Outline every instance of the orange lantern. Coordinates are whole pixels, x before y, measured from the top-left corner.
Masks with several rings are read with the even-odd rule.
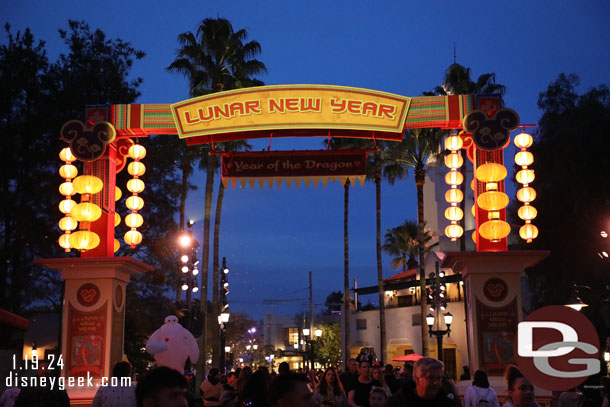
[[[95,248],[100,244],[100,239],[98,235],[94,232],[86,230],[81,230],[71,234],[69,240],[71,246],[76,249],[81,251],[90,250]]]
[[[529,243],[538,236],[538,228],[534,225],[530,223],[527,223],[521,227],[519,231],[520,237],[528,243]]]
[[[126,243],[133,247],[138,244],[142,243],[142,235],[139,231],[135,230],[131,230],[125,233],[124,239]]]
[[[498,211],[505,208],[509,203],[509,199],[508,195],[502,192],[494,191],[488,191],[479,195],[477,199],[477,205],[483,209],[487,211]]]
[[[91,175],[83,175],[76,177],[73,181],[74,188],[77,193],[82,194],[95,194],[99,192],[103,189],[103,181],[99,178],[95,176]]]
[[[102,212],[99,206],[93,203],[89,202],[81,202],[72,209],[71,214],[77,221],[82,222],[93,222],[97,220],[101,217]]]
[[[447,191],[446,190],[445,198],[448,203],[456,204],[461,202],[463,199],[463,194],[461,190],[456,188],[452,188]]]
[[[479,233],[483,238],[496,242],[506,237],[510,234],[510,226],[507,222],[500,220],[489,220],[480,225],[479,229]]]
[[[445,235],[450,238],[451,238],[452,241],[456,241],[455,240],[463,235],[463,229],[460,225],[454,224],[449,224],[445,229]]]

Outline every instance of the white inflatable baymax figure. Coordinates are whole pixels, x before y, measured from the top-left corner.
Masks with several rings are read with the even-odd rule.
[[[192,363],[196,363],[199,356],[199,350],[196,340],[190,332],[179,324],[176,316],[172,315],[165,318],[165,323],[151,335],[146,344],[146,348],[147,352],[153,355],[158,366],[165,366],[176,370],[183,374],[187,358],[190,358]]]

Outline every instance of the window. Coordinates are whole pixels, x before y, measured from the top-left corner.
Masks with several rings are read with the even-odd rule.
[[[299,343],[299,328],[284,328],[284,341],[285,345],[287,348]]]
[[[406,295],[402,296],[398,296],[398,307],[405,307],[414,305],[413,302],[413,296],[411,295]]]
[[[367,328],[367,320],[365,319],[357,319],[356,322],[356,329],[359,330],[366,330]]]
[[[417,313],[412,315],[412,326],[421,326],[422,322],[421,313]]]

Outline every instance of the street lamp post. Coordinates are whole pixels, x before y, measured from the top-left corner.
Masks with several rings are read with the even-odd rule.
[[[226,324],[229,320],[229,313],[227,297],[229,284],[228,281],[228,276],[229,270],[226,264],[226,257],[223,257],[222,263],[221,284],[221,302],[222,306],[220,316],[219,314],[218,319],[220,330],[220,365],[223,370],[225,369],[226,352]]]
[[[313,371],[314,366],[315,352],[314,350],[315,341],[312,337],[312,333],[310,329],[304,328],[302,331],[305,338],[306,348],[305,352],[308,356],[310,367]],[[322,335],[322,330],[318,328],[313,331],[313,333],[318,340]]]
[[[438,322],[438,320],[432,313],[428,314],[426,318],[426,322],[428,326],[428,330],[430,337],[435,336],[437,340],[437,357],[439,361],[443,360],[442,350],[443,348],[443,339],[444,335],[450,336],[451,329],[450,328],[452,321],[453,315],[448,311],[444,316],[444,321],[447,328],[443,330],[438,329],[438,324],[437,322],[437,329],[433,331],[432,327],[436,321]]]

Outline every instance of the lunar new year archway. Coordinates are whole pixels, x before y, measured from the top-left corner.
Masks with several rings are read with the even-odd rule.
[[[316,85],[287,85],[249,88],[211,94],[173,104],[138,104],[87,107],[85,123],[74,120],[63,125],[60,137],[69,144],[59,155],[64,162],[59,174],[65,179],[59,190],[65,196],[59,206],[64,215],[59,224],[64,233],[58,242],[66,251],[79,250],[81,258],[39,260],[39,263],[61,270],[66,283],[62,351],[66,360],[65,376],[79,376],[89,371],[94,377],[109,376],[110,368],[122,355],[125,285],[131,274],[149,270],[149,266],[130,258],[112,256],[121,243],[115,237],[115,227],[122,222],[115,205],[122,193],[116,185],[116,174],[126,166],[132,178],[126,186],[130,194],[125,201],[129,212],[123,220],[129,229],[120,239],[134,247],[146,238],[137,230],[144,220],[139,212],[144,203],[138,194],[144,189],[143,177],[146,168],[145,149],[137,143],[137,138],[156,134],[177,135],[189,145],[245,139],[284,137],[346,137],[402,141],[406,129],[437,128],[456,130],[447,138],[446,146],[450,151],[445,160],[448,167],[447,216],[451,223],[444,232],[453,239],[462,235],[458,221],[464,216],[458,204],[464,199],[459,186],[463,181],[459,169],[464,164],[459,149],[466,149],[478,179],[474,182],[477,250],[506,257],[506,240],[510,227],[506,221],[508,198],[504,192],[503,150],[510,141],[509,132],[517,128],[519,120],[515,112],[503,107],[499,96],[458,95],[427,97],[408,97],[365,89]],[[366,152],[354,150],[346,152],[268,152],[223,154],[223,182],[272,184],[283,178],[300,183],[363,179]],[[509,300],[515,300],[520,310],[519,276],[527,262],[519,261],[508,272]],[[531,163],[527,136],[518,136],[523,139],[524,179],[530,183],[533,178],[527,167]],[[528,207],[534,192],[527,184],[521,197]],[[469,315],[476,315],[478,295],[471,294]],[[532,239],[537,232],[531,223],[532,209],[525,220]],[[79,176],[72,162],[83,161],[83,175]],[[494,272],[489,269],[477,271],[479,277]],[[80,204],[71,198],[80,193]]]

